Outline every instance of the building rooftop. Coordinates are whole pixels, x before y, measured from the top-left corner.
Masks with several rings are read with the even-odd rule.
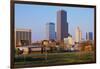
[[[26,31],[31,32],[31,29],[25,28],[16,28],[15,31]]]

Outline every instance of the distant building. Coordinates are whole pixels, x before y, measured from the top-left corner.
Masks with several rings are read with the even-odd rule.
[[[71,50],[72,46],[74,45],[74,41],[72,37],[73,36],[68,36],[68,38],[64,38],[64,43],[66,47],[65,46],[66,49],[64,50]]]
[[[31,44],[31,29],[16,29],[15,32],[15,37],[16,43],[15,41],[16,45],[14,46],[26,46]]]
[[[86,40],[93,40],[93,32],[86,32]]]
[[[79,27],[77,27],[75,33],[76,35],[75,36],[76,42],[80,42],[82,39],[82,33]]]
[[[65,43],[69,45],[73,45],[74,43],[72,36],[68,36],[68,38],[64,38],[64,43]]]
[[[68,37],[68,29],[67,16],[67,12],[63,10],[61,10],[57,12],[57,39],[58,41],[63,40],[64,40],[64,38]]]
[[[57,40],[57,32],[55,32],[55,40]]]
[[[56,37],[55,32],[55,24],[53,23],[47,23],[46,26],[46,36],[47,40],[55,40]]]

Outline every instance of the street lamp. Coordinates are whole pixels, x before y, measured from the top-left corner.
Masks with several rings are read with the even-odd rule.
[[[42,43],[45,48],[45,59],[47,62],[47,49],[49,42],[48,40],[43,40],[43,42]]]

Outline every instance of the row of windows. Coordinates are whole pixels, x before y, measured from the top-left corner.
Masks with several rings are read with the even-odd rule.
[[[16,31],[16,40],[31,40],[31,32],[23,32],[25,31],[21,32],[23,31],[19,32],[21,31]]]

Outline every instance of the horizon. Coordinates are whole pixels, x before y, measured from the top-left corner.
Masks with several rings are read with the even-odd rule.
[[[67,13],[67,17],[66,21],[68,22],[69,28],[69,32],[72,36],[74,40],[75,38],[75,30],[79,25],[80,30],[82,31],[82,35],[85,40],[86,36],[86,32],[93,32],[93,39],[94,37],[94,8],[84,8],[74,7],[70,7],[54,6],[40,5],[36,5],[32,4],[34,5],[24,4],[15,4],[15,28],[27,28],[32,30],[32,42],[34,41],[41,40],[45,39],[46,35],[45,34],[45,25],[48,23],[54,23],[55,25],[55,33],[56,31],[57,15],[57,11],[61,10],[61,9],[66,11]],[[35,26],[34,24],[35,22]]]

